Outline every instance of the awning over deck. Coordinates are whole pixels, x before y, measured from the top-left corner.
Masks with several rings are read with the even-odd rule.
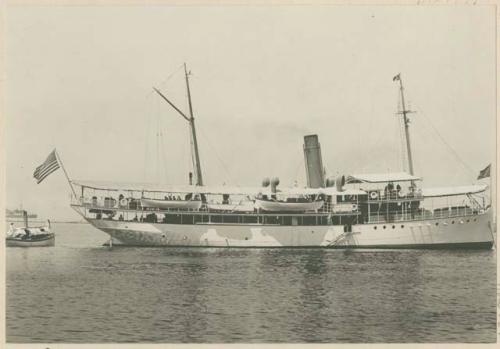
[[[489,187],[486,185],[471,185],[469,186],[446,187],[434,188],[423,188],[422,191],[424,197],[437,197],[452,196],[472,194],[480,193],[485,191]]]
[[[371,183],[381,183],[394,182],[413,181],[417,181],[422,179],[420,177],[414,176],[404,172],[398,172],[394,173],[369,174],[355,174],[347,176],[346,183],[364,183],[362,182]]]
[[[250,187],[228,186],[204,186],[182,185],[174,185],[147,183],[132,183],[101,181],[77,180],[72,180],[73,184],[91,189],[109,191],[157,192],[172,193],[189,193],[212,194],[216,195],[220,194],[239,195],[256,195],[260,193],[270,195],[271,191],[269,187]],[[356,189],[350,189],[340,192],[334,187],[322,188],[307,188],[293,187],[289,188],[285,187],[277,188],[277,194],[288,195],[316,195],[320,194],[331,195],[358,195],[367,194],[364,191]]]
[[[117,191],[154,192],[177,193],[200,193],[246,195],[254,193],[257,194],[261,190],[267,188],[249,187],[225,186],[205,186],[183,185],[171,185],[167,184],[145,183],[123,182],[100,181],[81,180],[75,180],[71,181],[76,185],[98,190]]]

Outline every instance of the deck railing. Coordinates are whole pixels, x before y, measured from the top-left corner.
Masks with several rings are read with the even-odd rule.
[[[450,208],[443,208],[432,210],[421,209],[415,212],[399,213],[401,212],[393,212],[373,214],[368,217],[368,223],[387,223],[403,221],[412,221],[425,220],[449,218],[477,215],[485,211],[481,209],[468,207],[461,207],[457,208],[454,207]]]
[[[263,215],[298,216],[329,215],[333,216],[356,215],[360,217],[357,221],[363,221],[367,223],[385,223],[405,221],[414,221],[476,215],[485,211],[480,207],[448,207],[432,209],[421,208],[412,212],[409,210],[405,212],[397,211],[389,211],[371,212],[370,215],[363,218],[358,205],[355,205],[356,209],[346,212],[342,210],[336,211],[336,205],[325,204],[321,209],[316,212],[307,212],[287,213],[250,211],[246,212],[216,211],[209,210],[205,204],[200,209],[152,208],[145,208],[140,205],[140,200],[136,200],[136,205],[131,205],[129,200],[125,206],[118,202],[114,205],[100,204],[93,202],[72,199],[72,205],[84,209],[86,215],[91,210],[100,211],[106,215],[106,211],[129,213],[146,214],[154,213],[163,214],[171,213],[174,214],[197,214],[220,215],[235,215],[244,216]],[[345,203],[346,207],[355,204]]]
[[[371,202],[392,201],[419,200],[423,200],[424,198],[421,191],[411,192],[405,193],[394,190],[390,191],[377,190],[373,190],[368,192],[368,201]]]

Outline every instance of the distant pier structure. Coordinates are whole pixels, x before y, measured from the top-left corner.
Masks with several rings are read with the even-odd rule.
[[[325,177],[323,164],[322,162],[321,149],[318,137],[318,135],[305,135],[304,138],[304,151],[307,180],[308,187],[312,188],[316,188],[325,187]]]

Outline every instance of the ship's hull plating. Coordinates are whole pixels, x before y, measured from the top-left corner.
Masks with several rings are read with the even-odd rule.
[[[490,248],[494,245],[491,222],[491,214],[489,211],[480,215],[406,222],[352,225],[352,232],[344,232],[344,226],[290,226],[268,225],[196,224],[195,225],[169,224],[88,219],[92,225],[110,235],[113,245],[140,246],[182,246],[215,247],[251,247],[255,248],[292,247],[356,248]]]

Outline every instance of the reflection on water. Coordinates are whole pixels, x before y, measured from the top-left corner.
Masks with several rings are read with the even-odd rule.
[[[7,255],[7,341],[12,342],[328,342],[494,342],[496,324],[495,251],[350,251],[313,249],[113,248],[101,247],[107,236],[86,225],[61,224],[56,226],[57,240],[54,248],[9,248]]]

